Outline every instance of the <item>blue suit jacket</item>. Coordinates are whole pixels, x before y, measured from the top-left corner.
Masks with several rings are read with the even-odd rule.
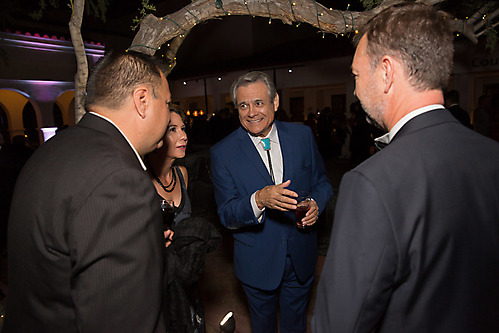
[[[219,216],[222,224],[229,229],[234,229],[234,256],[235,274],[244,283],[254,287],[266,290],[272,290],[278,287],[283,274],[288,247],[298,278],[304,282],[313,274],[317,258],[317,239],[315,229],[299,230],[296,226],[294,212],[283,212],[266,208],[260,224],[254,215],[250,201],[250,197],[254,192],[272,184],[272,179],[253,143],[244,129],[240,128],[211,148],[212,176]],[[303,125],[275,121],[282,152],[284,171],[283,181],[292,180],[289,189],[309,191],[322,212],[327,202],[332,195],[332,188],[322,159],[319,153],[310,129]]]

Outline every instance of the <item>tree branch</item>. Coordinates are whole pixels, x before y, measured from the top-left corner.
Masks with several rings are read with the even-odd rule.
[[[264,1],[258,0],[195,0],[180,10],[161,18],[155,16],[151,14],[147,15],[141,23],[140,28],[132,43],[130,49],[152,55],[164,44],[175,37],[179,37],[180,41],[170,43],[170,48],[177,47],[168,51],[167,55],[173,67],[175,63],[175,56],[185,36],[199,23],[212,19],[236,15],[249,15],[269,18],[269,23],[276,19],[286,24],[293,24],[306,23],[315,27],[324,33],[339,35],[354,33],[371,18],[383,10],[394,5],[405,2],[407,0],[383,0],[381,4],[372,10],[360,12],[352,11],[331,10],[313,0],[268,0]],[[469,18],[468,22],[460,20],[452,20],[451,24],[454,30],[463,34],[476,44],[478,41]],[[427,4],[432,6],[444,0],[420,0],[416,2]]]

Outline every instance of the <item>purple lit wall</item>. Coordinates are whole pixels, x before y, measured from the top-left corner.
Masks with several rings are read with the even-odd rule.
[[[0,88],[18,90],[27,94],[37,104],[40,115],[41,123],[37,124],[40,128],[54,125],[52,109],[55,101],[62,92],[74,89],[74,77],[76,73],[76,61],[71,41],[60,40],[55,36],[41,36],[36,33],[12,33],[0,32],[0,48],[4,50],[7,58],[7,66],[3,66],[0,81]],[[98,59],[104,55],[105,47],[99,43],[93,42],[85,46],[89,67],[93,66]]]

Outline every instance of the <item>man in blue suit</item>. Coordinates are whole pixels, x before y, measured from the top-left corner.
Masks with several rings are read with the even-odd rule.
[[[229,229],[234,229],[234,258],[235,274],[241,281],[248,298],[253,332],[277,332],[277,310],[280,306],[281,332],[306,332],[306,306],[317,259],[317,237],[313,227],[332,194],[332,188],[310,128],[302,125],[274,121],[274,114],[279,105],[279,97],[269,77],[263,72],[250,72],[237,79],[231,86],[231,97],[238,110],[241,127],[211,148],[212,173],[218,212],[222,224]],[[313,199],[310,209],[302,221],[305,227],[299,230],[295,224],[296,191],[308,191]]]

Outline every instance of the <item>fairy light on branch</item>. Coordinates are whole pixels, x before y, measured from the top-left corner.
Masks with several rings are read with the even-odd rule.
[[[246,0],[244,0],[244,4],[246,7],[250,16],[252,16],[254,19],[255,16],[251,14],[250,10],[248,6],[248,4]]]
[[[319,15],[318,5],[316,0],[314,0],[316,11],[317,21],[319,30],[322,32],[322,38],[326,37],[325,36],[325,31],[321,28],[320,21],[320,16],[322,16],[322,13]]]
[[[344,32],[339,35],[343,36],[344,36],[344,35],[347,31],[347,29],[348,25],[347,25],[345,17],[342,11],[339,11],[343,18],[345,26],[344,31]]]
[[[184,9],[195,18],[195,25],[197,25],[199,21],[197,17],[195,16],[197,15],[195,15],[186,8]]]
[[[268,2],[268,0],[265,0],[267,5],[269,16],[269,24],[271,24],[271,15],[270,8]]]
[[[293,0],[289,0],[291,11],[293,15],[295,23],[296,21],[297,23],[296,27],[299,27],[300,23],[297,19],[293,8],[293,7],[297,4],[291,1]]]
[[[143,47],[157,51],[160,50],[160,47],[152,47],[147,45],[135,44],[133,45],[131,45],[128,49],[127,47],[126,52],[131,51],[133,51],[132,48],[137,47]]]
[[[229,14],[223,7],[223,1],[221,0],[215,0],[215,6],[217,9],[221,9],[225,14],[225,15],[230,16],[230,12]]]
[[[163,17],[159,19],[161,20],[167,19],[177,25],[184,33],[185,34],[187,34],[187,30],[186,30],[180,25],[175,21],[167,16]],[[180,35],[181,39],[183,36],[184,35]]]

